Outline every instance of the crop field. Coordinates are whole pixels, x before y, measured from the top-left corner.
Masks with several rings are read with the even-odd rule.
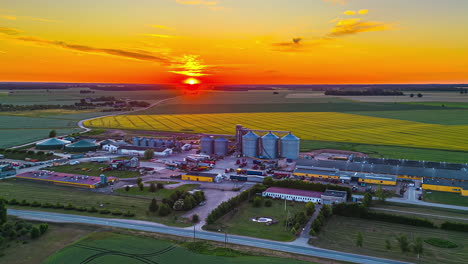
[[[432,263],[436,264],[440,263],[449,264],[465,263],[468,256],[468,238],[464,232],[447,231],[438,229],[411,226],[347,217],[333,216],[319,233],[317,240],[311,240],[313,245],[327,249],[336,250],[385,258],[394,259],[415,263]],[[405,234],[411,244],[418,236],[424,240],[430,238],[437,238],[447,240],[457,244],[457,248],[440,248],[424,243],[424,251],[422,255],[422,259],[418,259],[416,254],[412,252],[402,253],[397,242],[396,237],[401,234]],[[361,231],[363,239],[363,247],[356,247],[356,233]],[[386,249],[385,244],[386,239],[390,242],[391,249]]]
[[[152,263],[166,264],[179,263],[205,264],[218,263],[232,264],[251,263],[262,263],[279,264],[283,263],[300,264],[305,262],[292,259],[285,259],[272,257],[254,256],[244,255],[240,252],[235,256],[220,256],[215,254],[218,252],[223,252],[228,250],[213,250],[210,255],[197,253],[175,244],[167,241],[144,237],[113,233],[102,233],[94,233],[70,245],[51,256],[43,263],[46,264],[58,263],[77,264],[81,263],[98,264],[113,264],[122,263],[129,264]]]
[[[151,130],[174,132],[185,132],[219,134],[234,134],[235,124],[241,124],[252,129],[283,130],[291,131],[303,140],[313,140],[361,143],[383,145],[466,151],[468,150],[468,142],[465,135],[468,131],[468,125],[446,125],[430,124],[401,120],[340,113],[330,112],[304,112],[300,113],[242,113],[220,114],[170,115],[126,115],[106,117],[85,121],[86,126],[97,128],[105,128]]]

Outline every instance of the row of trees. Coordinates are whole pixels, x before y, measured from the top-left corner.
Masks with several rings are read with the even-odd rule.
[[[331,217],[332,213],[332,208],[328,205],[323,205],[320,210],[317,216],[312,223],[311,228],[309,233],[311,236],[315,236],[326,223],[327,220]]]
[[[312,182],[308,182],[288,179],[279,181],[275,181],[270,177],[265,177],[263,183],[265,185],[269,187],[280,187],[287,188],[304,190],[322,192],[327,191],[325,190],[330,189],[342,191],[346,191],[348,199],[351,199],[352,195],[351,188],[337,185],[332,185]]]
[[[148,208],[149,212],[163,217],[169,215],[173,210],[178,211],[188,211],[192,209],[198,205],[205,200],[204,192],[200,191],[191,194],[185,191],[178,190],[171,194],[170,199],[162,199],[161,203],[157,202],[156,198],[153,198]]]
[[[220,204],[218,207],[211,211],[206,220],[207,224],[213,224],[220,218],[235,208],[240,204],[245,201],[252,199],[253,200],[255,195],[264,191],[266,188],[264,185],[256,184],[251,188],[228,200]]]
[[[325,95],[329,95],[360,96],[403,96],[404,94],[403,92],[398,90],[376,89],[370,89],[354,90],[344,89],[341,89],[337,90],[329,90],[325,91]]]
[[[424,250],[422,238],[418,237],[411,243],[408,238],[405,234],[401,234],[396,237],[395,238],[402,253],[403,252],[404,253],[412,251],[418,255],[422,254]],[[363,247],[364,243],[364,238],[361,232],[357,232],[356,235],[356,246],[359,247]],[[385,247],[388,251],[392,249],[392,245],[391,241],[387,239],[386,241],[385,239]]]

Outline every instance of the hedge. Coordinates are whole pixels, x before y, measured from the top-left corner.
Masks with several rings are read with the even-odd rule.
[[[447,222],[442,223],[441,228],[441,229],[448,230],[464,232],[468,232],[468,224],[464,223],[456,223],[445,221]]]

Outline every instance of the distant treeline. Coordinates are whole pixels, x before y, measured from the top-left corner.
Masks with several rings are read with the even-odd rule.
[[[20,105],[4,104],[0,104],[0,112],[8,112],[25,111],[40,110],[57,109],[78,110],[94,109],[94,106],[90,106],[68,105],[38,105],[40,104],[32,105]]]
[[[172,89],[174,88],[168,85],[152,84],[130,84],[94,83],[96,84],[88,83],[40,83],[18,82],[0,83],[0,90],[24,90],[47,89],[53,90],[60,89],[85,88],[93,90],[114,91],[122,91],[145,90],[155,90]]]
[[[347,89],[340,89],[338,90],[329,90],[325,91],[325,95],[339,95],[344,96],[342,95],[349,96],[402,96],[405,94],[401,91],[397,90],[374,89],[353,90]]]

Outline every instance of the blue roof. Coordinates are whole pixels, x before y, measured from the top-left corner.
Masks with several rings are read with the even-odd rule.
[[[299,141],[300,139],[291,133],[289,133],[289,134],[283,137],[282,136],[282,140],[291,141]]]
[[[259,137],[258,135],[251,131],[242,137],[244,138],[242,139],[250,139],[248,138],[253,139],[258,139]]]
[[[269,138],[274,139],[278,139],[279,137],[274,134],[270,132],[269,133],[263,136],[262,138],[265,139],[271,139]]]

